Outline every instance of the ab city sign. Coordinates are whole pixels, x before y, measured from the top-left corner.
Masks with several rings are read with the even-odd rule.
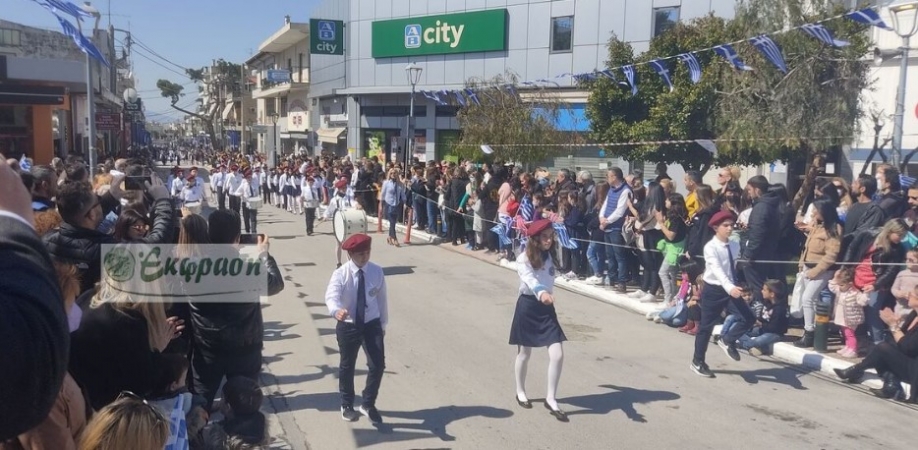
[[[372,22],[372,57],[377,58],[497,51],[507,50],[507,30],[508,14],[506,9],[497,9],[476,12],[451,14]]]
[[[310,50],[312,55],[344,55],[343,37],[344,31],[344,22],[338,20],[310,19]]]

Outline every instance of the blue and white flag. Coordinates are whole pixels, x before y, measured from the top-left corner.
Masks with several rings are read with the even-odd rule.
[[[451,92],[455,97],[460,106],[465,107],[467,104],[466,100],[461,91],[451,91]]]
[[[663,79],[669,88],[671,93],[674,89],[670,75],[669,71],[661,60],[657,59],[657,60],[650,61],[650,65]]]
[[[518,214],[527,222],[531,222],[534,218],[535,210],[531,197],[527,194],[520,203],[519,210]]]
[[[58,15],[55,14],[62,28],[64,34],[72,38],[77,46],[85,53],[98,61],[105,66],[109,68],[109,64],[104,56],[94,44],[87,38],[72,24]]]
[[[82,8],[71,2],[62,0],[32,0],[35,2],[51,11],[53,14],[61,13],[69,15],[80,21],[83,17],[93,17],[93,15]]]
[[[464,91],[466,96],[470,101],[476,105],[480,105],[481,104],[474,90],[470,89],[465,89]]]
[[[618,82],[619,81],[617,77],[613,71],[608,69],[600,72],[599,73],[599,74],[608,78],[613,81]]]
[[[552,225],[558,236],[558,240],[562,247],[568,249],[573,250],[578,248],[578,244],[572,240],[565,225],[562,223],[553,223]]]
[[[915,185],[916,181],[918,181],[916,178],[900,174],[899,176],[900,184],[903,189],[907,189],[910,188]]]
[[[755,47],[771,62],[777,67],[779,71],[786,74],[788,72],[783,55],[780,49],[772,39],[766,35],[761,35],[750,39],[750,43]]]
[[[745,64],[739,57],[732,45],[728,44],[725,44],[712,48],[717,54],[723,57],[737,69],[745,71],[751,71],[753,68]]]
[[[836,47],[844,47],[850,45],[850,42],[835,39],[830,30],[829,30],[824,26],[820,24],[805,24],[801,26],[801,30],[812,37],[828,45]]]
[[[686,53],[678,56],[679,59],[685,63],[689,71],[690,78],[694,85],[699,83],[702,77],[702,68],[700,63],[694,53]]]
[[[845,15],[846,18],[862,24],[873,26],[883,29],[892,30],[880,17],[876,10],[869,8],[868,8],[852,12]]]
[[[635,81],[635,70],[633,65],[628,65],[621,68],[631,88],[632,96],[637,95],[638,91],[637,85]]]
[[[26,156],[24,152],[19,161],[19,166],[21,171],[24,172],[30,172],[31,168],[31,164],[29,160]]]

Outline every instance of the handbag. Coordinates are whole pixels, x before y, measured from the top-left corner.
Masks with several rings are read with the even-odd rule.
[[[805,286],[805,273],[801,271],[801,272],[797,274],[796,281],[791,295],[789,299],[788,311],[790,316],[798,319],[803,317],[803,297]]]

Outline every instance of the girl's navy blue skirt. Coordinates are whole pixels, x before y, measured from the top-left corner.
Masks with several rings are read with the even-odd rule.
[[[509,344],[530,347],[544,347],[567,340],[558,320],[554,305],[545,305],[534,296],[521,294],[518,299],[511,327]]]

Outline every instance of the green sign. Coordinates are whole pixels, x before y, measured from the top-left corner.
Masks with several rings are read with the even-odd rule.
[[[336,20],[310,19],[310,48],[311,54],[324,55],[344,55],[344,50],[343,38],[344,30],[344,22]]]
[[[508,14],[506,9],[498,9],[477,12],[452,14],[372,22],[372,57],[379,58],[495,51],[507,50],[507,30]]]

